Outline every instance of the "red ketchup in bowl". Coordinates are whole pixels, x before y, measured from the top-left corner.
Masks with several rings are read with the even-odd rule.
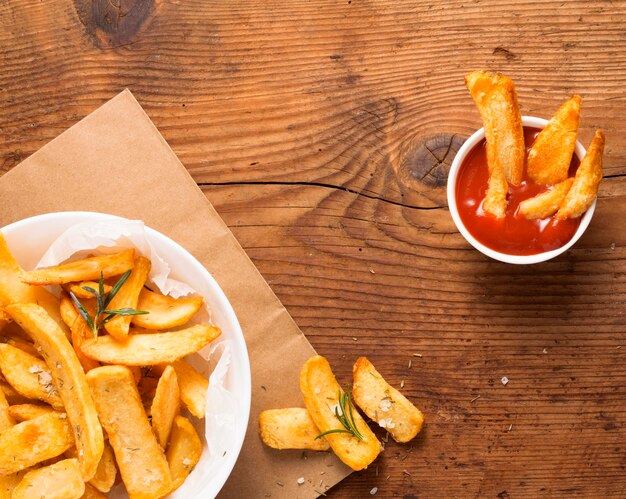
[[[486,153],[486,142],[484,138],[468,154],[461,165],[457,176],[456,199],[459,215],[464,225],[474,238],[487,247],[498,252],[513,255],[531,255],[558,249],[567,243],[574,235],[580,223],[580,217],[575,219],[557,220],[554,216],[539,220],[528,220],[518,213],[518,207],[521,202],[549,189],[549,186],[539,185],[527,178],[525,170],[520,186],[509,186],[507,198],[508,202],[506,216],[501,220],[483,212],[482,204],[486,194],[489,177]],[[524,127],[526,154],[540,130],[532,127]],[[574,153],[570,166],[569,177],[574,175],[580,162]]]

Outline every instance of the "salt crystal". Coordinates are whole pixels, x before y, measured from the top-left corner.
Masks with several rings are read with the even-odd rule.
[[[298,485],[302,485],[306,482],[305,481],[304,477],[301,477],[297,479],[297,481]]]
[[[380,401],[379,407],[383,412],[387,412],[390,410],[391,406],[391,401],[387,398],[384,399]]]
[[[321,392],[320,388],[316,387],[314,390],[315,395],[316,394],[319,394]]]
[[[507,385],[509,382],[509,380],[506,376],[501,378],[501,381],[503,385]]]
[[[387,428],[391,429],[395,427],[395,423],[393,423],[392,418],[383,418],[378,421],[379,426],[382,428]]]
[[[378,490],[378,488],[377,487],[373,487],[370,491],[370,495],[376,495],[376,494]]]

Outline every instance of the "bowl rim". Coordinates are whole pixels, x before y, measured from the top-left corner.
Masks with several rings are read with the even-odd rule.
[[[208,282],[216,300],[223,309],[225,317],[234,334],[232,339],[241,353],[245,362],[238,367],[242,383],[242,393],[246,395],[241,399],[243,415],[242,422],[246,422],[236,429],[233,449],[224,460],[221,468],[224,472],[213,475],[213,480],[201,488],[200,494],[210,494],[205,497],[215,497],[223,487],[233,470],[243,446],[249,423],[251,407],[251,367],[248,351],[243,332],[235,312],[224,292],[210,272],[184,247],[172,239],[158,231],[144,224],[149,238],[153,238],[172,247],[181,254],[200,276]],[[1,232],[19,229],[24,225],[35,222],[49,222],[56,219],[73,219],[73,223],[118,219],[131,220],[124,217],[99,212],[81,211],[66,211],[62,212],[54,212],[37,215],[16,221],[0,228]]]
[[[506,263],[521,265],[540,263],[554,258],[562,254],[570,248],[578,241],[589,225],[595,210],[597,198],[582,217],[577,230],[570,240],[564,245],[556,249],[531,255],[513,255],[500,252],[492,249],[479,242],[469,231],[461,220],[456,201],[456,183],[459,170],[461,165],[471,150],[481,141],[485,138],[484,126],[476,131],[464,142],[455,156],[448,175],[447,186],[447,200],[450,213],[457,228],[466,240],[476,249],[492,259]],[[544,129],[549,121],[542,118],[531,116],[522,116],[522,126]],[[575,146],[574,154],[582,161],[586,151],[583,145],[577,140]]]

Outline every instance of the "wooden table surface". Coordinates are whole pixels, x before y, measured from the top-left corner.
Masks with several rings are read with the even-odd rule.
[[[318,351],[329,358],[341,382],[350,383],[352,362],[360,355],[367,355],[394,386],[404,381],[404,391],[424,412],[428,422],[420,437],[407,446],[389,442],[383,456],[365,472],[355,473],[327,494],[333,498],[366,497],[377,486],[377,497],[623,497],[626,493],[626,144],[626,9],[625,1],[381,0],[231,2],[196,0],[1,0],[0,5],[0,167],[4,173],[122,89],[130,88]],[[522,268],[491,261],[471,248],[456,231],[446,206],[445,185],[448,167],[459,145],[481,122],[463,83],[463,74],[478,67],[501,70],[515,79],[523,114],[547,117],[574,91],[583,97],[580,139],[587,144],[598,126],[606,132],[605,176],[594,221],[575,248],[551,262]],[[98,189],[98,185],[81,185],[76,189]]]

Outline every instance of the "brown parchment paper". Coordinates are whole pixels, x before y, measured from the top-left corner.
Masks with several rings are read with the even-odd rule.
[[[234,470],[219,496],[223,498],[315,498],[349,474],[350,470],[332,454],[294,451],[277,451],[263,446],[256,432],[259,411],[270,408],[303,406],[299,385],[299,371],[305,360],[316,353],[231,233],[130,92],[126,90],[109,101],[0,178],[0,227],[27,217],[55,211],[99,211],[142,221],[184,246],[211,272],[228,297],[242,326],[250,356],[252,375],[252,406],[246,439]],[[306,480],[302,486],[296,483],[301,476]]]

